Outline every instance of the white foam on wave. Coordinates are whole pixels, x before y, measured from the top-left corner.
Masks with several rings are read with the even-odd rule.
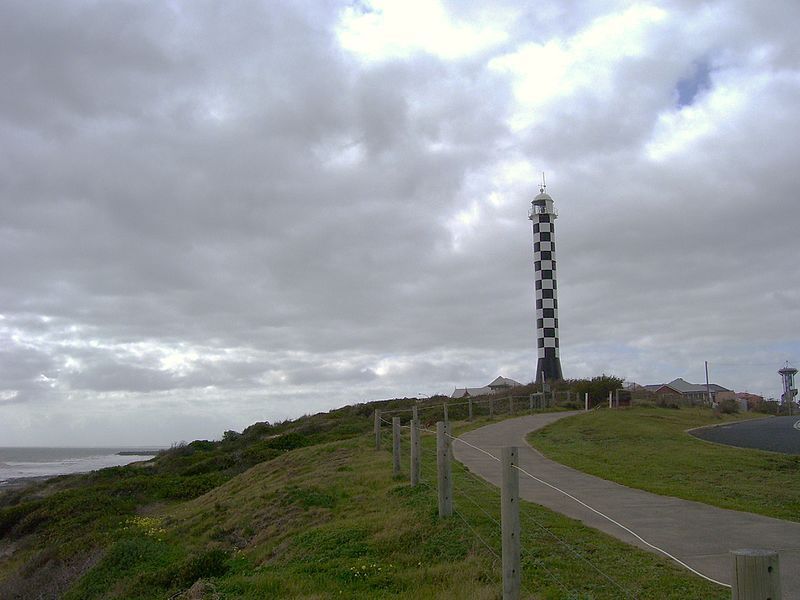
[[[7,461],[0,464],[0,484],[9,482],[14,479],[34,477],[51,477],[61,475],[88,472],[110,467],[126,465],[135,462],[149,459],[149,456],[139,455],[129,455],[121,456],[117,454],[102,455],[81,457],[71,457],[60,460],[34,461]]]

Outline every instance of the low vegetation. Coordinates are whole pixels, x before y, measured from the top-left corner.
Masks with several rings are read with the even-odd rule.
[[[412,489],[404,479],[392,479],[390,452],[373,450],[370,434],[372,406],[361,405],[280,424],[259,423],[241,433],[228,432],[220,442],[197,441],[171,449],[147,463],[61,478],[0,497],[0,598],[62,597],[66,599],[119,598],[461,598],[499,598],[499,498],[497,490],[455,464],[457,515],[444,521],[437,518],[436,491],[431,486],[435,462],[432,438],[424,438],[423,484]],[[725,591],[656,556],[631,547],[541,507],[526,503],[522,508],[525,592],[543,598],[725,598]],[[485,423],[486,416],[473,423],[456,430]],[[384,410],[403,403],[383,404]]]
[[[725,508],[745,511],[800,522],[800,457],[713,444],[687,434],[687,429],[751,417],[751,413],[715,415],[710,409],[696,408],[667,409],[650,407],[636,407],[616,411],[601,410],[559,421],[529,436],[529,442],[550,458],[582,471],[629,486],[660,494],[698,501]]]

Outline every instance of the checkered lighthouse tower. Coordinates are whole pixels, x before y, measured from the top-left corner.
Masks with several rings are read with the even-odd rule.
[[[553,206],[553,199],[545,191],[544,175],[540,192],[532,201],[529,216],[533,226],[533,241],[535,276],[538,358],[536,374],[536,383],[562,379],[559,351],[558,322],[558,313],[554,225],[557,213]]]

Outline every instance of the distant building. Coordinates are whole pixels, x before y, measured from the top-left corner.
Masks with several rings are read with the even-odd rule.
[[[518,387],[522,385],[522,384],[514,380],[500,376],[498,376],[493,382],[489,383],[487,387],[491,389],[492,392],[499,392],[507,390],[513,387]]]
[[[632,391],[642,390],[646,389],[645,386],[639,384],[635,382],[623,382],[623,389],[634,392]]]
[[[794,404],[794,399],[798,394],[798,390],[796,389],[794,380],[795,376],[798,372],[798,369],[790,366],[788,362],[786,362],[785,366],[777,372],[781,375],[784,390],[781,399],[783,406],[790,406],[790,415],[791,413],[791,408]]]
[[[452,398],[456,398],[473,397],[487,395],[493,393],[491,389],[487,386],[482,387],[470,388],[456,388],[453,392],[450,397]]]
[[[736,397],[740,404],[740,408],[744,406],[743,410],[754,410],[763,405],[764,401],[763,396],[758,395],[746,392],[737,392]]]
[[[647,390],[656,394],[667,395],[676,395],[691,402],[704,402],[707,398],[707,389],[705,384],[696,384],[690,383],[681,378],[678,378],[668,383],[646,385],[642,387]],[[711,395],[711,401],[722,400],[726,398],[735,398],[733,391],[716,384],[709,384],[708,389]]]
[[[514,380],[500,376],[498,376],[495,380],[483,387],[467,388],[456,388],[450,396],[452,398],[475,397],[505,391],[515,387],[521,386],[522,384]]]

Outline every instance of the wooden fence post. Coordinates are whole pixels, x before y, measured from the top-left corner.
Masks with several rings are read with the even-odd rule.
[[[473,420],[473,407],[472,398],[468,396],[468,420],[471,421]]]
[[[774,551],[754,549],[731,550],[732,564],[732,600],[781,600],[781,591],[778,553]]]
[[[393,448],[393,475],[396,477],[400,475],[401,469],[401,430],[400,417],[393,417],[392,420]]]
[[[585,411],[588,411],[589,409],[589,396],[588,392],[585,392]]]
[[[443,404],[443,419],[445,423],[449,423],[448,412],[448,407],[446,402],[444,403]]]
[[[412,410],[412,419],[418,423],[419,421],[418,411],[418,407],[413,405]]]
[[[410,482],[411,486],[416,486],[419,484],[421,471],[421,449],[420,438],[419,421],[417,416],[415,406],[414,413],[414,417],[412,418],[411,425],[410,472]]]
[[[608,407],[611,408],[612,408],[612,393],[613,392],[609,391],[608,396]]]
[[[374,424],[375,446],[376,450],[380,450],[381,442],[381,414],[379,409],[375,409],[374,414]]]
[[[520,596],[521,578],[519,492],[518,451],[517,447],[502,447],[501,523],[503,587],[503,600],[518,600]]]
[[[439,517],[447,517],[451,516],[453,511],[452,490],[451,461],[451,447],[449,435],[449,428],[447,423],[441,421],[437,423],[437,461],[438,483],[438,501]]]

